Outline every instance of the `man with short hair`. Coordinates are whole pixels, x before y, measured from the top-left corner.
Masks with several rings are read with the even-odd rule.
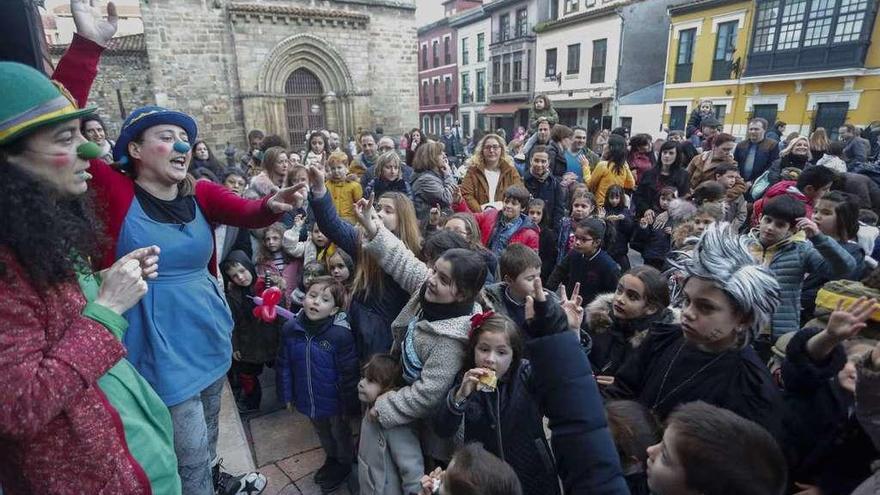
[[[539,117],[537,123],[536,132],[533,138],[530,138],[526,145],[527,149],[526,154],[526,163],[530,164],[535,147],[539,145],[549,146],[550,142],[550,134],[552,126],[549,120],[544,117]]]
[[[383,136],[376,145],[374,158],[370,161],[371,165],[360,175],[360,181],[362,186],[362,190],[367,190],[367,186],[372,179],[376,177],[375,163],[375,159],[385,153],[395,151],[396,147],[394,141],[389,136]],[[401,161],[401,170],[403,179],[407,182],[410,181],[413,171],[412,167],[406,164]],[[352,160],[353,165],[356,160]],[[349,172],[352,172],[351,167]]]
[[[848,169],[852,170],[855,166],[867,163],[867,157],[870,146],[867,140],[860,137],[858,131],[852,123],[847,123],[839,128],[838,135],[838,139],[844,143],[843,159],[846,164]]]
[[[748,123],[748,138],[737,145],[734,151],[734,158],[738,164],[741,177],[746,181],[748,187],[767,170],[774,161],[778,158],[779,152],[778,142],[766,137],[768,123],[764,118],[757,117],[751,119]]]
[[[349,167],[349,172],[361,178],[367,170],[374,166],[375,161],[378,156],[377,144],[375,136],[367,130],[358,136],[358,141],[360,152],[351,161]]]
[[[330,130],[328,133],[328,149],[330,153],[339,149],[340,141],[340,136],[336,131]]]
[[[265,134],[260,130],[254,129],[248,132],[247,138],[250,149],[241,157],[241,166],[242,170],[248,170],[252,158],[255,152],[260,151]]]
[[[577,175],[579,183],[584,181],[583,166],[580,158],[585,157],[588,162],[590,171],[595,168],[596,164],[601,160],[600,156],[587,146],[588,133],[585,127],[577,126],[572,129],[574,133],[571,148],[565,151],[565,156],[567,163],[567,171],[573,172]]]
[[[445,147],[445,151],[449,161],[455,166],[457,165],[459,153],[462,153],[462,146],[453,129],[447,126],[448,127],[444,127],[443,134],[441,137],[441,141]]]
[[[715,137],[719,134],[719,129],[721,126],[720,122],[712,116],[710,116],[703,119],[700,125],[703,138],[701,142],[701,149],[703,152],[713,150]]]

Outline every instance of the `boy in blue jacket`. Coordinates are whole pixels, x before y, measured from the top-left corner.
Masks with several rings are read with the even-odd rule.
[[[303,300],[303,309],[282,327],[282,341],[277,362],[278,397],[291,411],[295,403],[296,410],[310,418],[326,455],[326,463],[315,473],[315,481],[327,494],[341,485],[349,475],[354,458],[353,439],[348,417],[359,413],[357,386],[359,376],[357,351],[353,333],[342,310],[346,297],[345,288],[332,277],[316,277]]]

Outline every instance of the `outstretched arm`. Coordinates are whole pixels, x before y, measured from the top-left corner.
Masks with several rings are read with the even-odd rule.
[[[70,92],[79,107],[85,107],[91,87],[97,74],[97,67],[102,53],[107,44],[117,31],[117,17],[115,3],[109,2],[107,6],[107,20],[102,20],[99,12],[89,6],[89,0],[71,0],[71,11],[76,30],[70,45],[53,73],[52,78],[60,83]]]

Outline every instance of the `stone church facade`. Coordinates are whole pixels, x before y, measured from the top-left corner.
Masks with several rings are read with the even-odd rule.
[[[248,129],[258,129],[284,136],[294,148],[301,148],[307,130],[322,128],[336,129],[342,136],[354,136],[359,129],[383,128],[386,134],[399,135],[418,124],[417,45],[414,0],[141,0],[149,83],[157,104],[186,112],[196,117],[201,134],[219,155],[227,142],[244,147]],[[143,71],[133,71],[133,76],[145,84]]]

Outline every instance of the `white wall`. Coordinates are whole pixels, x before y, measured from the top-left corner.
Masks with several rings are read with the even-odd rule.
[[[663,103],[655,103],[657,104],[633,105],[620,105],[618,108],[618,118],[615,126],[620,124],[622,118],[627,117],[632,118],[632,123],[631,134],[645,133],[649,134],[656,139],[658,137],[665,137],[665,133],[661,133],[661,126],[663,114]]]
[[[465,130],[469,135],[476,127],[477,112],[487,106],[490,91],[489,64],[490,57],[489,46],[491,42],[491,16],[481,20],[464,26],[460,26],[457,30],[457,38],[458,52],[457,56],[458,64],[459,106],[460,110],[459,121],[463,120],[460,116],[470,112],[470,129]],[[479,69],[485,71],[484,101],[480,102],[462,103],[462,97],[464,89],[461,85],[461,75],[467,73],[469,77],[470,90],[476,99],[477,78],[476,74]],[[484,58],[482,62],[477,62],[477,37],[478,33],[484,33]],[[466,39],[468,47],[469,61],[468,65],[462,65],[461,51]]]

